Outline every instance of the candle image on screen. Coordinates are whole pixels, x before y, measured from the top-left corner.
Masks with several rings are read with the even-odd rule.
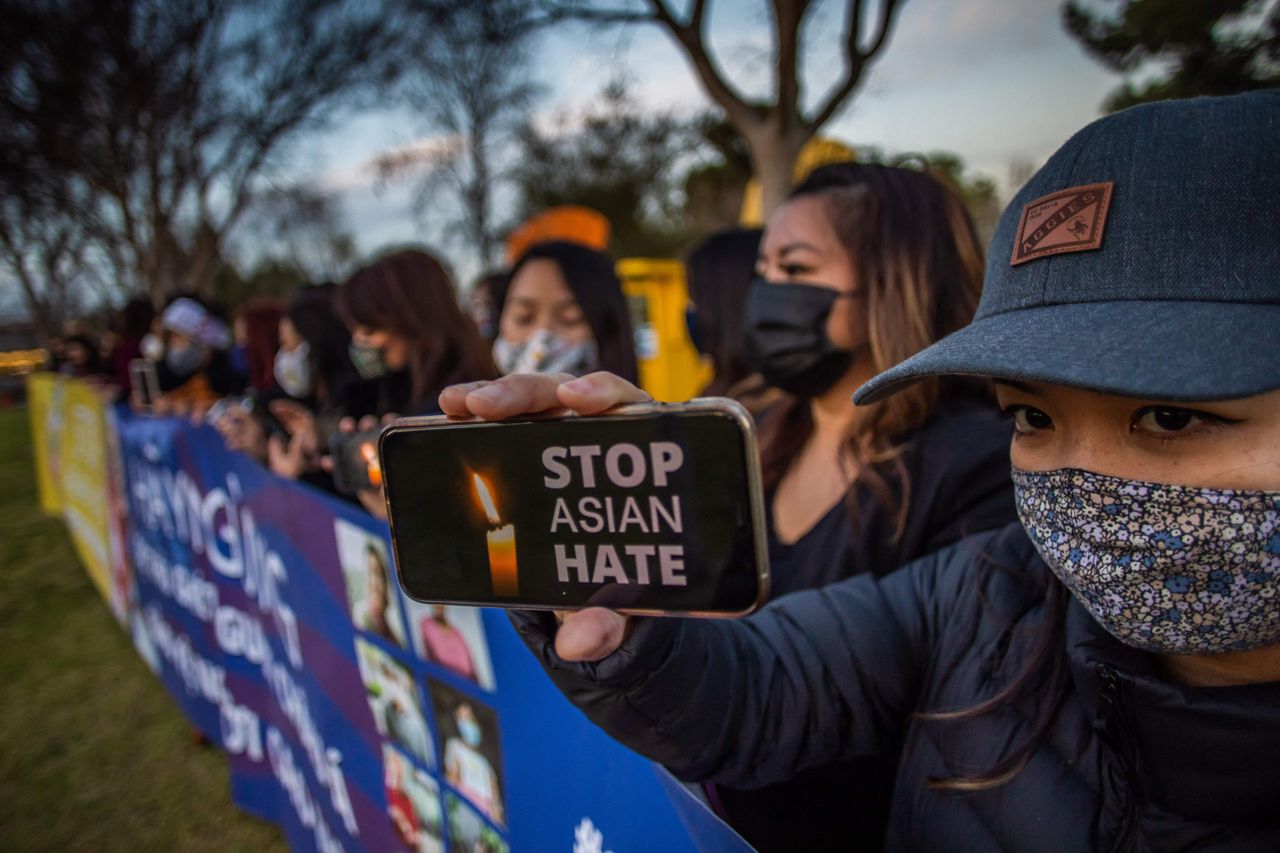
[[[488,487],[479,475],[473,473],[473,483],[475,491],[491,527],[486,536],[492,587],[495,595],[506,597],[515,597],[518,593],[518,574],[514,528],[511,524],[503,525]]]

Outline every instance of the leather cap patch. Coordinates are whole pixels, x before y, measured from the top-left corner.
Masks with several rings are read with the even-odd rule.
[[[1011,260],[1013,266],[1044,256],[1097,249],[1101,244],[1114,182],[1107,182],[1073,187],[1034,200],[1025,206],[1022,212]]]

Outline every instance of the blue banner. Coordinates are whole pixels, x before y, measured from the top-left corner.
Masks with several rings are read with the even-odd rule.
[[[231,756],[233,798],[243,808],[282,827],[295,850],[572,850],[576,853],[634,850],[747,850],[747,846],[682,785],[659,768],[611,741],[559,695],[499,611],[422,605],[403,598],[395,582],[386,527],[357,507],[269,474],[244,456],[227,451],[213,429],[121,413],[117,426],[128,512],[126,553],[134,579],[127,607],[134,643],[196,727]]]

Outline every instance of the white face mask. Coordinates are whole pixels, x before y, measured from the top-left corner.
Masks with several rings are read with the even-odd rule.
[[[575,344],[569,343],[545,329],[538,329],[522,342],[514,343],[499,335],[494,344],[493,354],[496,365],[503,374],[534,373],[568,373],[578,376],[598,370],[598,350],[594,340],[587,340]]]
[[[308,342],[304,341],[291,351],[281,350],[277,352],[274,362],[274,376],[281,389],[290,396],[296,399],[301,399],[311,395],[314,386],[309,357],[310,350]]]
[[[142,339],[140,343],[140,349],[143,357],[153,362],[160,362],[164,357],[164,344],[161,338],[153,334],[148,333]]]

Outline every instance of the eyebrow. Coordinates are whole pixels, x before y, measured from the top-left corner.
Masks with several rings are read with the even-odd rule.
[[[801,250],[807,250],[819,255],[822,251],[812,244],[802,241],[796,241],[782,247],[779,251],[779,256],[784,256],[791,252]]]
[[[1040,396],[1039,392],[1033,387],[1025,383],[1010,379],[996,378],[992,381],[997,385],[1003,385],[1033,395]]]

